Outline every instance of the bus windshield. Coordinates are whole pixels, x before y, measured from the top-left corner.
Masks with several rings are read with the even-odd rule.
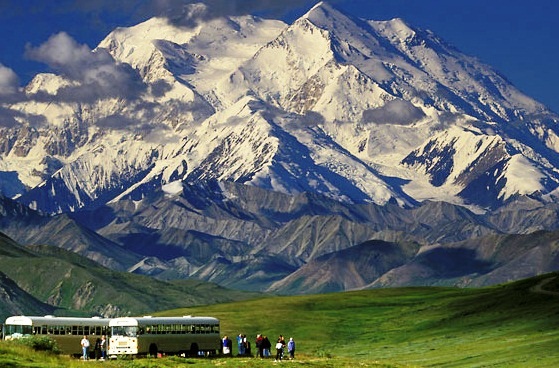
[[[33,329],[32,326],[26,325],[6,325],[4,326],[5,332],[5,337],[10,336],[15,337],[27,335],[31,335],[33,333]]]
[[[121,336],[136,337],[137,335],[138,327],[134,326],[113,326],[112,329],[112,336]]]

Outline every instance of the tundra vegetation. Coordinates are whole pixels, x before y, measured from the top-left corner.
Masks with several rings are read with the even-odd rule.
[[[156,314],[166,316],[190,314],[215,316],[221,320],[222,335],[234,336],[244,332],[253,341],[257,333],[263,333],[273,339],[282,333],[286,338],[293,337],[297,342],[296,360],[282,364],[310,367],[517,367],[555,367],[559,365],[559,352],[556,348],[559,343],[559,310],[556,305],[559,300],[559,274],[552,273],[516,282],[490,287],[472,289],[425,287],[393,288],[298,296],[276,296],[183,309],[163,311]],[[262,360],[253,357],[211,358],[196,358],[164,357],[163,358],[119,359],[103,363],[104,367],[121,367],[125,368],[198,366],[203,367],[270,367],[274,359]],[[0,347],[0,367],[83,367],[84,362],[46,351],[34,351],[32,347],[12,342],[1,342]]]

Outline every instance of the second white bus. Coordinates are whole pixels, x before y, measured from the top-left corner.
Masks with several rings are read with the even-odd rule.
[[[214,355],[220,351],[220,328],[218,319],[211,317],[194,317],[190,316],[176,317],[130,317],[114,318],[110,320],[109,325],[110,329],[109,356],[128,355],[144,355],[157,356],[158,354],[199,356],[200,355]]]

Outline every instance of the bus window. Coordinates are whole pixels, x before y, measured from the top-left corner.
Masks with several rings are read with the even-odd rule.
[[[113,326],[112,329],[112,336],[124,336],[133,337],[137,336],[137,330],[138,328],[134,326]]]

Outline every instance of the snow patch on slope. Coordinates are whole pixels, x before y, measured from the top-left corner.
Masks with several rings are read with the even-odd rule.
[[[538,169],[525,157],[519,154],[516,154],[511,157],[502,175],[506,178],[507,184],[499,194],[499,197],[505,200],[516,194],[531,194],[545,189],[541,182],[546,176]]]
[[[167,194],[172,196],[176,195],[181,194],[183,190],[183,186],[182,181],[178,180],[171,182],[163,185],[162,188],[163,192]]]

